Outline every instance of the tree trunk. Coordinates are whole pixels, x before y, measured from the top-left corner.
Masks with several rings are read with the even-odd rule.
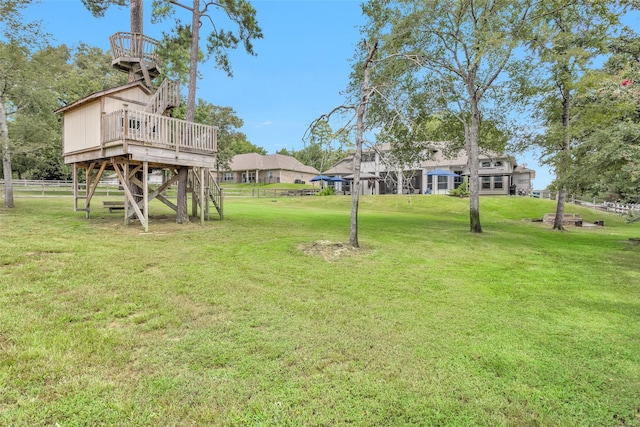
[[[4,206],[7,208],[14,208],[12,177],[11,155],[10,153],[9,140],[7,116],[4,104],[4,99],[0,97],[0,146],[2,150],[3,173],[4,177],[4,190],[5,194],[4,199]]]
[[[473,97],[474,101],[471,106],[472,111],[471,116],[471,121],[466,131],[468,140],[467,146],[470,175],[469,187],[470,191],[470,231],[473,233],[482,233],[482,229],[480,221],[480,211],[479,194],[480,190],[479,167],[479,147],[478,142],[479,134],[480,114],[478,108],[477,101]]]
[[[370,84],[370,65],[378,45],[377,41],[373,43],[366,43],[368,54],[364,64],[364,73],[361,96],[357,111],[356,134],[356,150],[354,156],[354,177],[352,189],[352,204],[350,226],[350,245],[355,248],[359,248],[358,235],[358,218],[359,198],[361,186],[360,176],[364,127],[364,117],[371,93],[369,86]]]
[[[176,222],[179,224],[184,224],[189,222],[189,219],[187,205],[188,198],[187,197],[187,191],[188,169],[187,167],[180,167],[178,170],[177,193],[177,203]]]
[[[564,184],[570,158],[570,135],[569,131],[570,119],[570,94],[568,90],[564,89],[562,94],[563,96],[563,102],[562,106],[563,110],[562,115],[562,124],[564,132],[564,138],[560,160],[559,167],[556,167],[556,172],[558,176],[560,185],[557,202],[556,211],[553,228],[554,230],[563,231],[565,230],[563,222],[567,192],[566,185]]]
[[[130,0],[130,32],[133,33],[143,34],[143,0]],[[137,57],[142,58],[143,56],[143,45],[142,38],[136,38],[133,40],[138,40],[139,44],[135,46],[136,52]],[[132,82],[136,80],[135,72],[130,69],[129,74],[128,82]]]
[[[565,209],[566,196],[567,192],[564,187],[559,190],[557,200],[556,213],[555,215],[553,229],[560,231],[566,231],[563,224],[563,220]]]
[[[194,122],[196,100],[197,78],[198,55],[200,19],[199,0],[193,0],[192,22],[191,26],[192,34],[190,54],[189,82],[188,87],[188,92],[186,108],[186,121],[190,122]]]
[[[194,122],[195,112],[197,81],[197,75],[199,36],[200,19],[199,0],[193,0],[192,23],[191,27],[192,33],[190,56],[189,81],[186,108],[186,122]],[[178,180],[177,215],[176,221],[181,224],[190,222],[187,211],[187,196],[186,192],[188,175],[186,168],[180,168]],[[190,140],[192,136],[186,135]],[[191,132],[190,128],[187,132]]]

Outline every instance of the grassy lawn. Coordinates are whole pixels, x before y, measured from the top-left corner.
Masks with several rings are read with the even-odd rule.
[[[640,237],[640,224],[627,225],[621,218],[570,206],[567,211],[581,213],[587,223],[603,218],[605,227],[553,232],[548,226],[526,220],[555,210],[553,201],[510,197],[480,199],[484,234],[468,233],[468,200],[439,196],[368,196],[360,203],[360,251],[312,251],[324,242],[348,242],[350,197],[274,198],[226,200],[224,220],[178,226],[165,208],[152,202],[149,234],[136,225],[123,226],[122,214],[97,207],[89,220],[74,211],[72,198],[17,199],[15,210],[0,209],[0,425],[115,425],[388,426],[393,425],[640,426],[640,246],[629,245],[628,237]]]

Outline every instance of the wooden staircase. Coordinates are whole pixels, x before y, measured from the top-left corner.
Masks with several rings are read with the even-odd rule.
[[[223,220],[223,194],[221,189],[216,181],[214,172],[207,168],[193,168],[190,175],[193,201],[192,206],[193,211],[191,216],[198,217],[197,206],[204,206],[200,214],[201,221],[209,220],[211,211],[210,205],[213,205],[218,214],[220,220]]]
[[[143,111],[148,113],[164,115],[166,111],[174,108],[180,106],[180,86],[178,82],[168,79],[163,80],[162,84],[157,88],[154,94]]]

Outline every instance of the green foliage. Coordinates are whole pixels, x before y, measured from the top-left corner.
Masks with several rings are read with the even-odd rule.
[[[127,5],[127,0],[82,0],[83,5],[91,12],[93,16],[98,17],[103,17],[107,9],[112,5],[121,7]]]
[[[459,127],[440,129],[454,145],[463,145],[469,157],[470,185],[471,190],[470,205],[471,231],[478,234],[482,231],[479,218],[479,160],[480,142],[483,131],[492,137],[487,139],[493,144],[509,133],[510,121],[513,117],[509,94],[510,68],[515,51],[530,34],[530,30],[535,21],[532,17],[534,1],[512,2],[445,2],[433,0],[410,1],[406,0],[385,1],[371,0],[363,8],[367,21],[363,29],[367,39],[380,40],[380,56],[385,59],[377,62],[372,83],[380,94],[372,105],[371,114],[375,127],[388,130],[397,139],[403,139],[405,151],[416,151],[415,143],[423,143],[433,127],[432,118],[455,119]],[[493,124],[483,130],[482,122]]]
[[[608,193],[616,194],[615,198],[636,203],[640,197],[640,99],[638,95],[638,82],[640,82],[640,63],[635,56],[636,43],[624,37],[615,41],[615,52],[605,64],[602,70],[595,70],[585,74],[579,81],[573,109],[575,117],[572,121],[572,129],[575,136],[571,160],[575,166],[569,170],[568,187],[578,194],[601,197]]]
[[[22,11],[33,3],[37,3],[37,0],[3,0],[0,4],[0,40],[4,43],[26,47],[42,46],[43,42],[49,35],[43,32],[40,21],[27,22],[22,15]]]
[[[190,26],[177,23],[175,29],[170,33],[163,32],[163,36],[158,51],[159,56],[163,58],[164,64],[162,68],[162,75],[158,79],[167,78],[179,81],[183,84],[188,83],[189,73],[189,66],[192,32]],[[204,60],[204,54],[199,51],[199,61]]]
[[[246,52],[251,55],[255,55],[253,48],[253,40],[261,39],[263,35],[256,18],[256,12],[252,5],[247,0],[227,0],[223,2],[201,2],[202,9],[196,11],[201,25],[212,24],[211,32],[206,37],[206,49],[202,49],[198,61],[201,62],[213,58],[216,67],[221,69],[231,76],[232,70],[228,51],[235,49],[242,44]],[[171,71],[184,79],[189,69],[191,34],[191,27],[176,20],[176,25],[171,34],[164,34],[164,49]],[[152,10],[155,23],[161,21],[172,15],[175,7],[189,8],[193,5],[167,0],[154,0]],[[220,12],[213,17],[213,13],[216,9]],[[233,29],[225,29],[226,25],[231,25]]]
[[[81,43],[76,50],[72,51],[64,45],[31,51],[27,48],[14,45],[0,44],[0,78],[3,87],[8,89],[0,95],[5,100],[8,116],[9,145],[12,155],[12,171],[18,178],[35,179],[69,179],[71,169],[62,161],[62,135],[60,115],[53,113],[56,109],[95,92],[126,82],[126,76],[113,70],[110,57],[98,48],[91,48]]]
[[[541,11],[547,18],[536,30],[528,45],[543,74],[533,89],[529,87],[533,96],[533,108],[536,118],[543,124],[545,131],[533,141],[543,148],[543,161],[553,167],[556,173],[555,188],[577,191],[586,189],[585,171],[595,177],[596,169],[584,169],[585,154],[590,151],[580,147],[584,140],[584,130],[590,133],[603,125],[603,115],[599,118],[580,106],[588,98],[597,93],[600,82],[592,77],[585,77],[594,59],[605,52],[613,34],[619,29],[619,19],[623,9],[610,2],[580,1],[570,5],[547,2],[540,3]]]
[[[331,196],[335,195],[335,188],[332,186],[326,185],[321,191],[317,193],[317,196]]]
[[[217,170],[222,171],[227,170],[233,157],[238,154],[250,153],[267,154],[264,148],[255,145],[248,141],[246,135],[238,130],[243,126],[243,120],[237,116],[234,108],[217,106],[198,98],[198,100],[195,110],[194,122],[215,126],[218,128],[217,134],[218,152],[216,158],[216,166]],[[174,110],[174,117],[184,119],[186,115],[186,105],[183,101],[179,107]]]
[[[122,425],[155,426],[176,420],[181,425],[385,426],[440,425],[549,425],[638,425],[640,342],[636,326],[639,322],[638,247],[627,246],[628,237],[640,234],[640,224],[627,225],[617,216],[572,206],[587,221],[604,218],[606,226],[554,234],[546,226],[522,220],[553,211],[553,202],[531,198],[483,197],[485,235],[466,234],[468,215],[466,200],[433,196],[363,196],[360,206],[360,251],[351,251],[336,243],[345,241],[351,198],[338,196],[329,198],[233,199],[225,202],[226,221],[176,226],[168,206],[151,202],[151,232],[122,225],[122,214],[101,212],[100,199],[93,200],[91,218],[74,211],[72,198],[21,199],[15,211],[0,208],[0,333],[1,425]]]
[[[469,178],[465,176],[463,182],[456,188],[448,191],[450,195],[463,197],[464,196],[469,196],[470,194],[468,179]]]

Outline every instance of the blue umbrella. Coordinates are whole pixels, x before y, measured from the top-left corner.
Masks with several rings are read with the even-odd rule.
[[[460,176],[460,175],[453,172],[447,170],[437,169],[436,170],[430,171],[425,174],[425,175],[430,176]]]
[[[334,176],[329,179],[329,182],[345,182],[346,180],[339,176]]]
[[[318,175],[311,179],[310,182],[325,181],[329,181],[330,179],[330,177],[323,175]]]

